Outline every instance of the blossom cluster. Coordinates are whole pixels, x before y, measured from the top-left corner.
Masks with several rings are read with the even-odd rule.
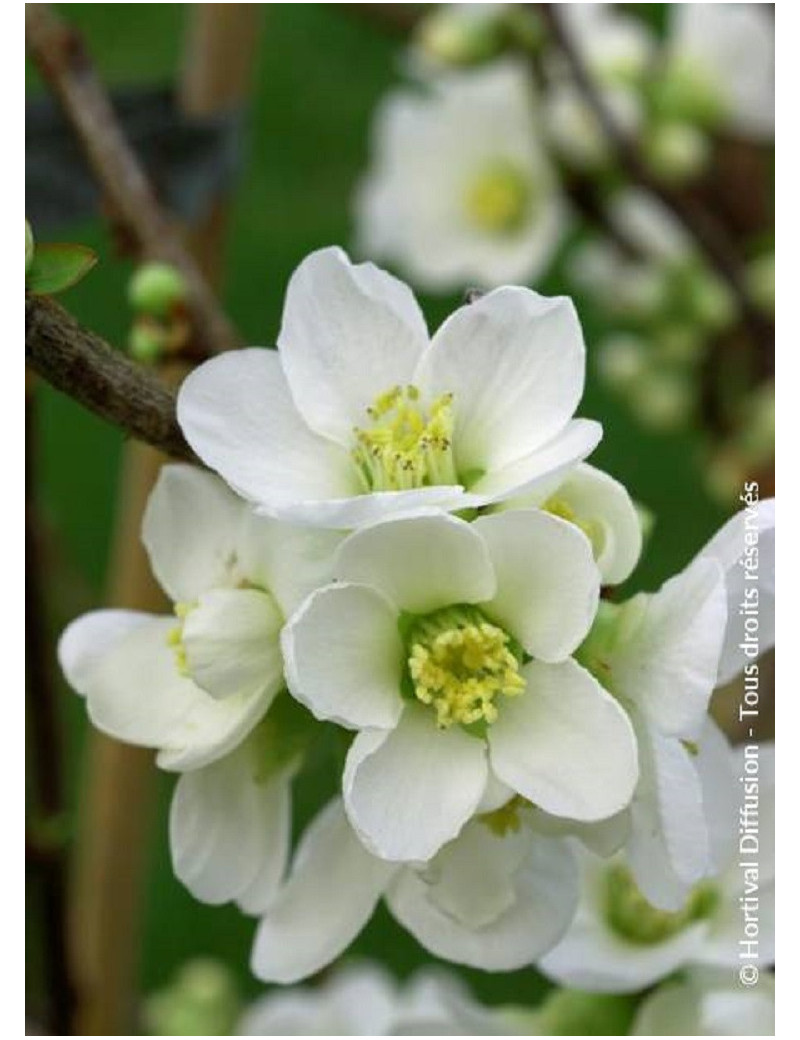
[[[643,542],[638,509],[622,484],[585,461],[602,436],[598,422],[574,417],[583,391],[586,347],[572,301],[507,285],[457,309],[431,337],[410,289],[372,264],[353,265],[341,250],[329,247],[306,257],[290,280],[277,350],[250,348],[208,360],[186,379],[179,394],[178,417],[192,449],[214,472],[180,464],[165,466],[147,507],[142,534],[154,573],[175,607],[171,617],[104,609],[73,621],[60,641],[60,664],[96,727],[122,740],[156,749],[158,766],[178,774],[169,818],[174,872],[198,899],[216,904],[232,901],[258,920],[251,967],[260,979],[290,984],[315,974],[347,951],[382,899],[399,924],[437,957],[495,972],[536,964],[555,981],[587,991],[640,991],[679,969],[736,965],[739,761],[707,710],[712,693],[746,664],[737,628],[745,547],[759,541],[762,650],[769,648],[774,565],[774,504],[751,500],[688,565],[655,592],[623,599],[618,591],[637,565]],[[291,834],[293,781],[315,755],[321,737],[341,748],[332,796],[296,841]],[[761,850],[761,960],[770,963],[771,863],[766,821]],[[764,804],[769,796],[769,748],[761,748]]]

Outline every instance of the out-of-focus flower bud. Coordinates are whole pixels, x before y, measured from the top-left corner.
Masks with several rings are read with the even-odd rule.
[[[145,317],[136,320],[130,330],[128,342],[128,351],[133,358],[141,363],[151,365],[157,363],[163,356],[168,344],[168,332],[160,323]]]
[[[185,301],[187,293],[184,279],[178,270],[167,264],[154,262],[145,264],[138,268],[130,280],[128,291],[129,301],[132,307],[138,312],[160,318],[167,317],[174,308]]]
[[[231,1033],[239,1013],[240,1003],[233,976],[224,965],[210,959],[198,959],[185,964],[167,987],[147,998],[142,1013],[149,1033],[153,1035],[227,1035]]]
[[[646,369],[646,345],[633,335],[619,334],[608,338],[601,342],[598,349],[598,368],[602,379],[610,386],[618,390],[625,390],[642,377]]]
[[[711,331],[720,331],[730,326],[735,319],[736,311],[735,303],[728,289],[713,272],[700,269],[692,279],[690,288],[691,292],[690,302],[696,319],[702,326]]]
[[[665,120],[690,123],[710,129],[716,129],[723,123],[725,116],[725,101],[715,80],[712,70],[707,70],[698,61],[674,53],[661,71],[661,75],[651,84],[651,98],[656,113]]]
[[[651,429],[661,432],[673,431],[686,425],[691,415],[694,403],[691,386],[685,377],[676,372],[666,371],[649,371],[628,389],[628,397],[632,410],[641,423]]]
[[[502,5],[479,5],[481,10],[468,10],[472,5],[444,5],[422,19],[415,32],[415,42],[425,56],[437,63],[458,66],[474,65],[495,57],[502,50],[506,37],[502,20]]]
[[[774,313],[775,303],[775,259],[773,251],[761,255],[750,261],[747,268],[746,275],[748,286],[756,303],[767,313]]]
[[[644,154],[650,168],[660,179],[673,183],[680,183],[691,179],[699,175],[707,165],[710,154],[709,142],[705,133],[697,127],[684,122],[657,123],[644,138]]]
[[[696,326],[677,322],[669,322],[660,327],[657,332],[655,340],[659,360],[669,363],[683,365],[690,364],[700,359],[703,353],[704,338]]]

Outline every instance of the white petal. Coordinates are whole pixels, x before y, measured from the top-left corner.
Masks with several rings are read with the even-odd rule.
[[[256,976],[266,981],[293,983],[318,972],[346,949],[369,920],[395,868],[369,854],[354,835],[338,799],[330,803],[307,828],[297,852],[291,875],[259,925],[251,959],[251,968]]]
[[[466,985],[455,975],[443,968],[429,967],[417,970],[402,994],[391,1035],[441,1036],[452,1035],[479,1036],[514,1034],[514,1030],[510,1028],[502,1009],[487,1008],[475,1001]]]
[[[542,958],[537,967],[549,977],[562,985],[597,992],[627,993],[643,989],[691,961],[696,951],[700,949],[706,929],[704,922],[685,929],[668,939],[650,945],[629,941],[612,930],[605,917],[606,879],[610,864],[587,853],[581,853],[582,890],[577,912],[564,937],[557,946]]]
[[[142,540],[148,552],[152,568],[160,584],[174,602],[190,601],[209,589],[230,584],[236,568],[236,548],[246,508],[216,475],[188,465],[172,464],[163,467],[148,501],[142,524]]]
[[[488,734],[491,764],[498,777],[524,797],[552,814],[586,822],[604,819],[624,808],[631,799],[638,776],[636,744],[630,721],[616,702],[586,670],[571,660],[555,665],[530,662],[522,671],[528,685],[523,695],[506,700]]]
[[[348,728],[375,727],[386,729],[395,725],[402,709],[400,687],[403,665],[403,649],[397,626],[397,613],[380,593],[369,587],[342,583],[327,586],[313,593],[288,622],[282,634],[282,644],[289,690],[319,719],[330,720]]]
[[[438,906],[430,897],[430,890],[422,875],[411,868],[406,868],[397,878],[388,891],[387,901],[394,916],[430,952],[455,962],[492,971],[515,970],[531,963],[554,944],[564,932],[574,912],[577,898],[577,876],[572,856],[565,843],[528,837],[527,855],[514,876],[514,901],[493,920],[480,927],[472,927]],[[497,855],[502,856],[504,842],[497,839]]]
[[[228,352],[202,364],[183,381],[178,398],[178,418],[186,438],[198,455],[239,493],[271,512],[296,503],[348,497],[358,492],[357,474],[347,451],[311,432],[294,405],[276,351],[252,348]]]
[[[639,559],[642,547],[642,531],[637,511],[625,487],[607,474],[587,464],[581,464],[571,471],[553,494],[554,499],[565,503],[575,514],[576,522],[586,524],[604,586],[621,583],[630,575]]]
[[[476,810],[485,789],[488,773],[484,743],[456,728],[438,730],[433,711],[408,703],[396,728],[390,732],[364,731],[355,738],[347,756],[343,782],[345,804],[349,819],[365,846],[376,855],[391,861],[428,861],[445,844],[454,838]]]
[[[577,419],[568,422],[565,427],[548,442],[522,458],[496,470],[488,472],[471,486],[468,505],[478,506],[507,500],[515,496],[534,493],[557,484],[569,470],[588,456],[602,439],[602,426],[593,420]]]
[[[707,823],[711,872],[714,876],[720,874],[733,860],[738,842],[739,814],[742,792],[729,743],[723,732],[709,716],[705,722],[698,745],[698,752],[693,761],[701,784],[704,817]]]
[[[775,503],[773,498],[759,502],[757,509],[743,510],[728,521],[714,536],[699,554],[700,558],[709,558],[717,561],[724,570],[728,607],[728,622],[719,667],[718,686],[729,682],[753,659],[752,652],[746,654],[741,645],[745,639],[745,618],[739,613],[741,604],[746,602],[752,607],[757,600],[758,614],[757,649],[761,654],[775,645]],[[747,573],[743,564],[746,558],[748,564]]]
[[[513,634],[530,654],[543,661],[554,662],[562,660],[578,647],[589,631],[597,609],[600,587],[600,577],[588,538],[572,524],[537,510],[505,511],[478,519],[472,524],[487,545],[497,578],[497,591],[494,598],[484,604],[483,608]]]
[[[676,910],[682,907],[692,886],[710,872],[709,838],[700,779],[691,754],[676,738],[665,737],[637,717],[636,725],[639,742],[640,779],[631,808],[632,831],[628,846],[628,859],[638,886],[651,904],[666,910]]]
[[[352,444],[353,427],[367,422],[366,410],[378,395],[393,386],[410,383],[418,359],[429,341],[426,325],[416,300],[406,285],[370,263],[353,265],[341,248],[326,248],[310,254],[298,267],[289,282],[278,343],[283,367],[298,409],[313,430],[348,447]]]
[[[93,647],[86,654],[82,653],[85,635],[98,633],[99,623],[93,619],[84,634],[78,629],[81,619],[65,634],[62,655],[70,680],[78,683],[86,699],[90,718],[99,729],[124,742],[160,749],[157,761],[162,768],[179,771],[201,767],[223,756],[240,742],[266,712],[273,695],[269,690],[253,696],[236,695],[221,701],[215,700],[179,673],[174,653],[168,643],[168,636],[174,625],[174,619],[145,616],[137,623],[117,626],[117,633],[100,655]],[[114,623],[111,618],[105,626],[108,631]]]
[[[188,669],[192,679],[211,696],[219,699],[234,695],[250,696],[266,689],[275,692],[283,685],[283,664],[279,643],[279,634],[283,618],[270,594],[253,589],[213,589],[200,597],[196,605],[190,609],[183,623],[182,640]]]
[[[575,837],[590,851],[603,858],[608,858],[621,849],[628,840],[630,832],[630,812],[628,808],[606,819],[593,823],[586,823],[551,815],[538,808],[534,808],[526,813],[526,820],[531,828],[538,833],[552,837]]]
[[[423,509],[435,508],[452,511],[470,507],[479,503],[473,501],[459,485],[441,485],[402,491],[393,491],[362,494],[358,488],[347,493],[352,497],[308,500],[275,504],[264,510],[267,514],[288,522],[340,530],[351,530],[389,518]]]
[[[762,974],[756,986],[746,988],[736,981],[731,982],[730,973],[726,973],[725,979],[707,982],[691,975],[686,982],[673,982],[661,986],[640,1005],[630,1035],[689,1035],[775,1036],[775,1007],[774,986],[769,976]]]
[[[491,471],[523,458],[558,434],[572,417],[583,392],[585,351],[580,325],[571,301],[562,297],[548,299],[528,289],[505,286],[456,311],[439,329],[421,362],[415,380],[430,398],[452,391],[456,418],[453,442],[458,473],[477,470]]]
[[[636,704],[651,723],[666,734],[692,739],[699,735],[716,680],[718,662],[726,625],[727,610],[725,587],[721,567],[711,559],[699,559],[683,572],[665,583],[656,595],[637,601],[645,606],[638,624],[616,653],[612,665],[614,689],[619,696]]]
[[[485,544],[472,525],[451,516],[429,513],[382,522],[355,532],[340,547],[333,570],[337,578],[369,585],[380,590],[398,608],[416,614],[424,614],[449,605],[480,602],[491,598],[495,593],[496,583],[491,561]]]
[[[104,609],[90,612],[72,621],[61,635],[57,651],[59,663],[68,683],[81,696],[86,696],[94,670],[111,648],[114,643],[139,627],[155,620],[155,616],[135,611],[116,609]]]
[[[170,845],[174,872],[196,898],[206,903],[219,904],[232,900],[246,903],[247,912],[258,913],[264,910],[276,892],[288,861],[291,825],[290,770],[285,770],[267,778],[260,776],[256,742],[249,741],[211,765],[183,774],[178,781],[171,804],[169,823]]]

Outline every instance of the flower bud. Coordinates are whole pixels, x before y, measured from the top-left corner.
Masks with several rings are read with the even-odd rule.
[[[154,262],[145,264],[138,268],[130,280],[128,291],[130,304],[138,312],[161,318],[167,317],[172,309],[186,300],[186,286],[183,277],[178,270],[167,264]]]
[[[670,122],[656,125],[645,138],[644,147],[644,154],[650,168],[660,179],[673,183],[680,183],[698,176],[706,167],[710,153],[709,143],[704,131],[685,122]]]
[[[769,314],[774,313],[775,303],[775,259],[773,251],[761,255],[750,261],[747,268],[746,277],[748,286],[756,304]]]
[[[644,374],[647,362],[645,344],[635,336],[622,333],[605,339],[599,346],[598,357],[598,366],[601,377],[609,385],[617,390],[624,390]]]
[[[446,5],[423,18],[416,32],[417,43],[424,54],[438,63],[459,66],[474,65],[490,59],[500,53],[504,43],[504,34],[501,21],[495,12],[475,12],[463,9],[460,5]]]
[[[687,380],[678,373],[667,371],[656,371],[648,373],[628,390],[632,410],[642,425],[660,432],[673,431],[685,426],[690,417],[694,402],[691,387]]]
[[[134,359],[144,364],[152,365],[159,361],[163,355],[167,346],[168,336],[167,330],[157,322],[147,318],[140,318],[135,321],[130,331],[128,342],[128,351]]]
[[[675,53],[666,63],[659,78],[651,86],[651,96],[653,107],[658,116],[668,121],[684,122],[714,130],[722,125],[725,115],[725,100],[713,75],[713,70],[706,68],[696,60]]]
[[[209,959],[200,959],[186,963],[167,987],[147,998],[144,1007],[145,1024],[152,1035],[226,1035],[231,1033],[239,1013],[239,999],[234,981],[228,969],[222,964]]]

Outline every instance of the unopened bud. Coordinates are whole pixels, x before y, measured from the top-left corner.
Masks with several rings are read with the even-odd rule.
[[[135,320],[130,332],[128,342],[128,351],[133,358],[141,363],[151,365],[159,361],[166,350],[168,339],[168,333],[158,322],[145,318]]]
[[[696,59],[674,53],[664,66],[660,75],[651,86],[651,98],[656,113],[665,120],[689,123],[709,129],[718,129],[724,121],[726,110],[725,98],[715,77],[713,69],[705,66]]]
[[[634,336],[623,334],[619,334],[602,341],[598,350],[598,366],[601,377],[607,384],[617,390],[624,390],[643,375],[646,365],[646,345]]]
[[[168,264],[152,262],[142,265],[133,275],[129,284],[128,295],[131,306],[138,312],[160,318],[167,317],[176,305],[184,302],[186,298],[186,287],[184,279],[178,270]]]
[[[753,259],[748,265],[746,275],[748,286],[756,304],[769,314],[774,313],[775,303],[775,259],[773,251]]]
[[[642,425],[660,432],[674,431],[686,425],[691,415],[694,403],[691,385],[678,373],[666,371],[653,371],[648,373],[629,390],[629,398],[632,410]]]
[[[459,66],[474,65],[493,58],[502,50],[505,36],[500,19],[494,11],[467,11],[460,5],[446,5],[422,19],[416,33],[417,42],[423,53],[438,63]]]
[[[703,171],[709,161],[710,151],[708,138],[702,130],[685,122],[671,122],[658,125],[652,129],[645,139],[644,150],[645,157],[650,168],[660,179],[674,183],[680,183],[696,177]]]

